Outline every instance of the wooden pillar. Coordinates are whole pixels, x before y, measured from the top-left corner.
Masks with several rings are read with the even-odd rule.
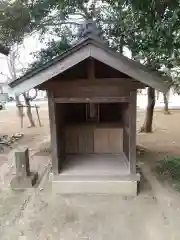
[[[137,91],[132,91],[130,94],[129,111],[129,160],[130,172],[132,173],[136,173],[136,115],[137,97]]]
[[[91,59],[88,59],[87,72],[87,76],[90,81],[94,81],[95,79],[95,63],[93,58],[89,58]]]
[[[56,120],[57,124],[56,128],[57,130],[58,148],[58,163],[59,171],[60,173],[63,167],[63,164],[66,157],[65,148],[65,140],[66,142],[65,134],[64,117],[64,108],[65,108],[64,104],[61,103],[57,104],[56,102]]]
[[[54,174],[58,174],[59,173],[59,169],[58,148],[57,129],[57,120],[56,103],[54,101],[53,96],[53,92],[50,90],[48,90],[48,99],[49,117],[50,130],[51,138],[51,146],[52,164],[52,171]]]

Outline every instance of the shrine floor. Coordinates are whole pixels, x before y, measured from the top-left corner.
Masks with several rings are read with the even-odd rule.
[[[68,155],[66,159],[66,163],[62,167],[62,169],[59,175],[54,177],[52,181],[52,190],[57,193],[64,194],[68,194],[81,193],[79,194],[87,193],[91,193],[110,194],[108,193],[127,195],[136,195],[137,191],[137,181],[139,180],[139,176],[135,174],[134,175],[130,174],[128,163],[124,153],[120,154],[86,154]]]

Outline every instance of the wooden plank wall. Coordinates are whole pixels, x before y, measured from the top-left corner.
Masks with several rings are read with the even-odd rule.
[[[68,154],[85,153],[113,153],[117,154],[123,152],[123,129],[119,128],[107,127],[103,128],[103,127],[98,128],[95,126],[90,126],[86,125],[82,126],[75,125],[73,126],[67,126],[66,129],[66,153]]]
[[[110,127],[108,128],[99,128],[101,129],[96,128],[94,132],[94,153],[112,153],[116,154],[124,152],[123,151],[123,129],[119,128],[116,128]]]
[[[88,86],[78,86],[75,88],[73,88],[70,86],[62,88],[60,88],[60,87],[53,90],[54,94],[54,97],[68,98],[72,98],[79,97],[79,98],[86,97],[84,98],[91,97],[114,97],[127,96],[129,95],[129,91],[120,87],[116,86],[107,86],[109,85],[102,86],[90,85]]]
[[[92,128],[84,127],[76,125],[72,126],[66,126],[66,152],[67,154],[86,153],[93,153],[94,149],[93,134]]]
[[[102,79],[78,79],[62,81],[61,79],[59,80],[52,80],[44,83],[38,88],[43,90],[50,89],[54,92],[54,97],[58,98],[59,97],[66,98],[71,97],[69,98],[76,97],[113,97],[130,96],[130,92],[135,89],[142,87],[140,83],[128,78],[124,79],[125,78],[106,78]]]

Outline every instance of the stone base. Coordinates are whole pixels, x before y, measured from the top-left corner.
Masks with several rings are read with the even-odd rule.
[[[12,189],[15,190],[24,190],[28,188],[32,188],[35,184],[38,178],[38,173],[32,173],[31,171],[30,176],[26,177],[19,177],[15,176],[12,180],[10,184]]]
[[[90,176],[92,177],[82,176],[60,176],[62,175],[57,176],[52,179],[52,189],[53,193],[58,194],[116,194],[124,196],[136,196],[137,194],[137,187],[139,180],[140,182],[140,177],[137,173],[137,175],[130,175],[121,177],[111,176]]]

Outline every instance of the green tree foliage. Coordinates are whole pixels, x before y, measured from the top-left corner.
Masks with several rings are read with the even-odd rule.
[[[180,8],[179,1],[170,1],[166,0],[162,1],[155,0],[151,1],[131,0],[125,1],[109,1],[112,7],[108,9],[108,14],[105,15],[108,21],[115,24],[109,24],[107,28],[107,35],[113,37],[113,45],[120,51],[122,51],[122,46],[127,46],[132,52],[133,59],[140,61],[152,69],[156,69],[163,75],[175,76],[173,78],[169,78],[169,82],[178,90],[180,81],[178,69],[179,67],[179,57],[180,41],[179,37],[180,29]],[[155,97],[153,89],[148,89],[148,103],[145,121],[141,130],[147,132],[152,132],[153,111],[155,103]],[[166,103],[166,112],[167,110],[167,101]]]
[[[35,31],[38,31],[42,33],[53,30],[55,34],[57,34],[62,31],[62,25],[66,24],[72,16],[76,16],[73,22],[74,23],[79,21],[76,19],[80,17],[84,19],[92,18],[97,21],[104,31],[111,44],[119,50],[122,50],[122,46],[128,46],[132,52],[134,58],[147,59],[150,61],[154,68],[159,69],[160,66],[164,65],[168,68],[174,66],[174,60],[179,63],[178,60],[180,43],[179,39],[180,11],[179,1],[176,0],[172,1],[168,0],[160,1],[156,0],[148,1],[135,0],[103,1],[99,5],[97,1],[92,1],[89,4],[89,0],[70,0],[40,0],[16,0],[12,1],[4,0],[0,2],[0,41],[6,45],[10,45],[16,42],[21,42],[26,34],[31,34]]]
[[[8,0],[0,0],[0,41],[5,44],[10,46],[17,42],[21,42],[26,34],[31,34],[35,31],[40,31],[38,32],[44,33],[51,28],[56,29],[54,30],[60,29],[62,24],[66,24],[68,19],[70,15],[76,15],[85,19],[91,18],[94,15],[96,15],[96,10],[94,1],[88,6],[89,0],[80,0],[76,1],[66,0],[16,0],[12,1]]]
[[[79,18],[84,19],[93,18],[100,25],[109,41],[111,46],[115,47],[118,51],[122,51],[122,46],[127,46],[132,52],[134,59],[140,59],[153,68],[158,69],[166,68],[171,69],[179,65],[180,61],[179,56],[180,41],[179,37],[180,33],[179,29],[180,23],[180,9],[179,0],[169,1],[171,0],[151,0],[147,1],[137,0],[121,0],[115,1],[111,0],[107,1],[71,0],[16,0],[12,1],[8,0],[0,0],[0,42],[5,46],[11,46],[16,42],[21,42],[27,34],[31,34],[35,31],[40,32],[42,37],[44,33],[50,32],[58,36],[63,30],[62,25],[78,22]]]
[[[64,52],[70,48],[71,46],[71,45],[67,38],[56,41],[53,40],[53,41],[47,43],[47,47],[42,49],[40,50],[42,51],[33,52],[32,54],[33,56],[36,60],[30,65],[30,69],[28,69],[28,71],[32,69],[37,68],[50,61],[54,58],[58,56],[63,52]]]
[[[10,54],[9,53],[9,49],[8,48],[3,46],[3,45],[0,44],[0,53],[6,55]]]
[[[16,42],[20,42],[24,39],[24,35],[28,33],[30,34],[31,33],[38,28],[41,21],[43,19],[51,12],[51,10],[50,6],[45,6],[44,2],[39,1],[17,0],[13,1],[3,0],[5,1],[0,1],[0,41],[9,46],[13,45]]]
[[[177,51],[179,51],[180,45],[179,37],[180,23],[180,7],[177,0],[172,3],[169,1],[160,1],[156,0],[152,1],[143,1],[138,0],[134,1],[124,1],[124,5],[122,5],[122,1],[111,1],[111,8],[108,8],[109,12],[106,16],[106,20],[115,24],[109,24],[107,31],[107,35],[111,35],[114,39],[113,44],[117,46],[125,45],[131,50],[134,59],[140,59],[144,60],[144,64],[147,64],[154,68],[158,70],[163,67],[172,68],[174,65],[174,61],[177,56]]]

